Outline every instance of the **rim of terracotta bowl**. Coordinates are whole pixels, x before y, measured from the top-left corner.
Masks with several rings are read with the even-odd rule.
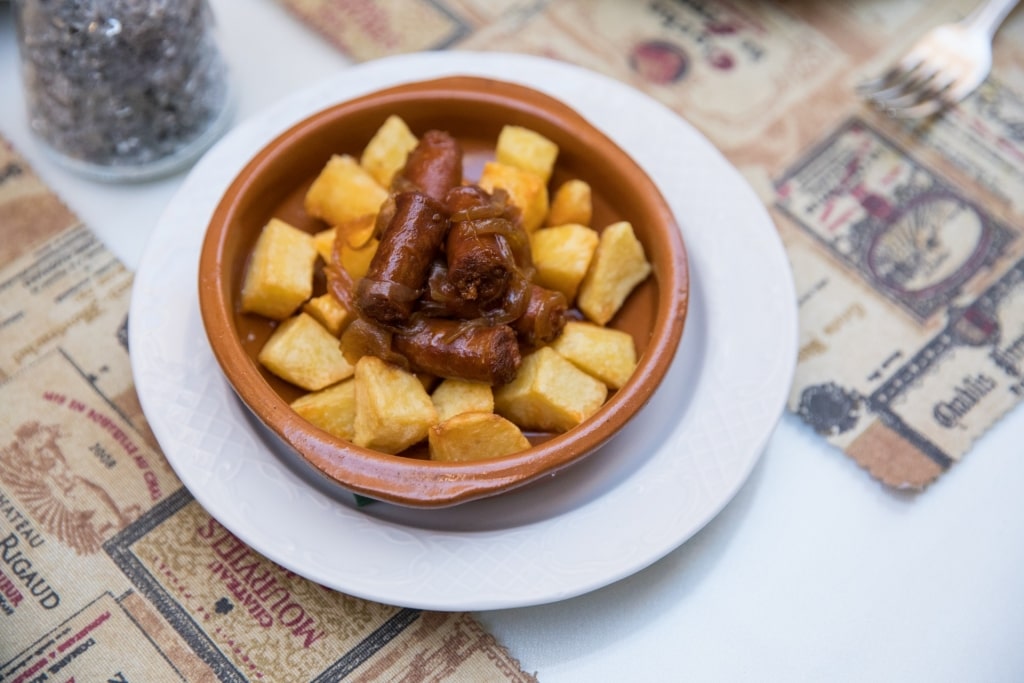
[[[685,245],[672,211],[654,183],[627,153],[570,107],[548,95],[522,85],[474,76],[452,76],[389,87],[323,109],[291,127],[259,151],[232,182],[213,214],[200,252],[199,291],[201,315],[214,355],[235,392],[254,415],[323,476],[355,494],[410,507],[446,507],[501,493],[527,484],[577,462],[606,443],[648,402],[673,360],[684,329],[689,297],[689,273]],[[378,110],[382,120],[395,105],[439,100],[451,105],[474,103],[508,111],[569,133],[598,154],[616,174],[649,197],[643,208],[660,227],[659,250],[644,246],[657,283],[657,311],[649,341],[631,378],[593,415],[575,428],[514,454],[465,463],[447,463],[380,453],[340,439],[301,419],[263,377],[254,360],[244,351],[233,317],[237,292],[232,292],[232,266],[225,255],[230,230],[251,185],[287,148],[355,113]]]

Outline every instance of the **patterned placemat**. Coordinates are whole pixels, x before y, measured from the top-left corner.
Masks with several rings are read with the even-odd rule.
[[[889,487],[922,489],[968,452],[973,442],[1024,396],[1024,135],[1024,11],[1013,12],[996,37],[993,75],[972,97],[940,118],[918,124],[892,120],[857,100],[853,86],[894,61],[928,27],[965,16],[974,0],[900,1],[883,3],[623,2],[616,0],[381,0],[281,0],[295,15],[356,61],[421,50],[491,50],[531,53],[575,63],[623,80],[661,101],[695,125],[745,174],[771,211],[790,256],[799,296],[800,334],[799,362],[788,408]]]
[[[133,385],[127,346],[127,318],[133,276],[55,194],[40,180],[7,141],[0,136],[0,406],[0,588],[0,680],[21,683],[33,681],[340,681],[535,681],[468,613],[427,612],[371,602],[325,589],[266,560],[227,531],[195,502],[174,474],[146,425]]]

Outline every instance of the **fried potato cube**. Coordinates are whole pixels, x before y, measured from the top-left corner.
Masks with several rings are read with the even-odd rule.
[[[318,253],[325,263],[331,263],[336,239],[342,239],[338,255],[342,266],[355,280],[365,275],[379,244],[379,240],[373,236],[375,228],[375,215],[364,215],[337,226],[315,233],[314,240]]]
[[[277,320],[282,320],[290,316],[312,293],[314,269],[317,253],[312,236],[279,219],[273,218],[263,227],[257,240],[245,275],[241,296],[241,311],[255,313]]]
[[[460,413],[431,427],[428,434],[429,453],[432,460],[451,462],[460,462],[487,459],[526,450],[531,444],[519,427],[510,421],[491,412],[473,411]]]
[[[367,239],[344,242],[341,246],[339,255],[341,266],[356,280],[365,276],[379,245],[379,239],[371,237]]]
[[[350,441],[354,438],[354,424],[356,408],[355,381],[350,378],[321,390],[303,395],[291,403],[291,407],[302,417],[314,425],[339,438]]]
[[[581,283],[588,269],[599,241],[599,234],[595,230],[580,224],[571,223],[563,225],[538,229],[531,235],[530,239],[534,265],[536,269],[535,282],[544,287],[562,292],[570,303],[574,301]]]
[[[438,418],[441,422],[461,413],[468,412],[493,412],[494,406],[493,391],[489,384],[452,378],[444,379],[436,388],[431,395],[432,400],[438,413]]]
[[[328,330],[335,337],[339,336],[344,328],[350,316],[349,311],[329,292],[310,299],[303,304],[302,311],[310,315]]]
[[[553,432],[563,432],[577,425],[595,412],[606,400],[608,389],[604,383],[582,371],[551,348],[544,346],[524,357],[517,376],[512,382],[495,389],[495,412],[510,420],[523,429]]]
[[[571,179],[559,186],[551,199],[549,211],[544,225],[553,226],[572,223],[576,223],[589,226],[592,219],[592,193],[591,186],[585,181],[578,179]]]
[[[427,438],[428,429],[437,422],[437,413],[428,393],[416,375],[373,356],[364,356],[356,362],[355,375],[356,410],[353,442],[364,447],[391,454],[398,453]]]
[[[304,206],[307,213],[326,222],[330,225],[335,226],[365,215],[376,215],[387,196],[387,190],[382,186],[350,154],[337,155],[331,157],[312,184],[304,197]]]
[[[268,339],[258,354],[258,361],[273,374],[295,385],[310,391],[317,391],[353,375],[354,368],[343,356],[337,338],[307,313],[300,313],[281,323]]]
[[[513,166],[493,161],[485,162],[478,185],[492,194],[498,188],[502,188],[508,193],[510,202],[521,210],[524,229],[529,233],[539,228],[548,212],[549,200],[547,186],[543,178],[532,172]]]
[[[534,130],[514,125],[505,125],[500,132],[496,143],[495,156],[497,162],[519,168],[538,175],[546,185],[550,179],[559,150],[558,145]]]
[[[332,256],[333,245],[335,238],[336,230],[333,226],[324,230],[318,232],[313,235],[314,243],[317,253],[325,263],[330,263]]]
[[[620,389],[636,369],[637,362],[636,346],[632,335],[622,331],[585,322],[568,321],[560,336],[551,343],[552,348],[580,369],[602,381],[611,389]]]
[[[418,145],[418,140],[401,117],[391,114],[376,132],[367,144],[360,157],[360,164],[382,187],[389,187],[395,174],[405,165],[408,154]]]
[[[600,240],[587,273],[580,286],[577,302],[579,308],[587,318],[601,325],[609,322],[635,287],[649,276],[652,269],[646,258],[643,247],[636,237],[631,224],[627,221],[620,221],[609,226],[601,232]]]

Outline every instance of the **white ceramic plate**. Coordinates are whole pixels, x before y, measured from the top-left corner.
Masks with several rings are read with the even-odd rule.
[[[570,65],[522,55],[441,52],[396,57],[359,65],[292,97],[234,129],[199,162],[161,218],[146,249],[136,277],[130,313],[130,347],[135,380],[144,411],[171,465],[198,501],[233,533],[275,562],[307,578],[352,595],[396,605],[439,610],[495,609],[552,602],[599,588],[642,569],[680,545],[712,519],[746,480],[782,413],[795,365],[796,315],[794,289],[786,255],[765,208],[741,176],[699,133],[661,104],[617,81]],[[526,489],[444,510],[413,510],[380,503],[357,509],[350,494],[333,489],[314,476],[249,414],[223,377],[209,347],[199,313],[196,288],[198,256],[208,218],[234,176],[260,148],[293,123],[330,104],[394,84],[459,73],[487,76],[523,83],[569,103],[626,149],[659,185],[678,217],[691,260],[692,300],[683,340],[669,376],[648,405],[618,437],[580,464]]]

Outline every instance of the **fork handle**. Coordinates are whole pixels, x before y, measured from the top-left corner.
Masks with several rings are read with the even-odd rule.
[[[966,25],[984,30],[991,40],[996,31],[1011,10],[1018,4],[1019,0],[990,0],[975,8],[962,22]]]

